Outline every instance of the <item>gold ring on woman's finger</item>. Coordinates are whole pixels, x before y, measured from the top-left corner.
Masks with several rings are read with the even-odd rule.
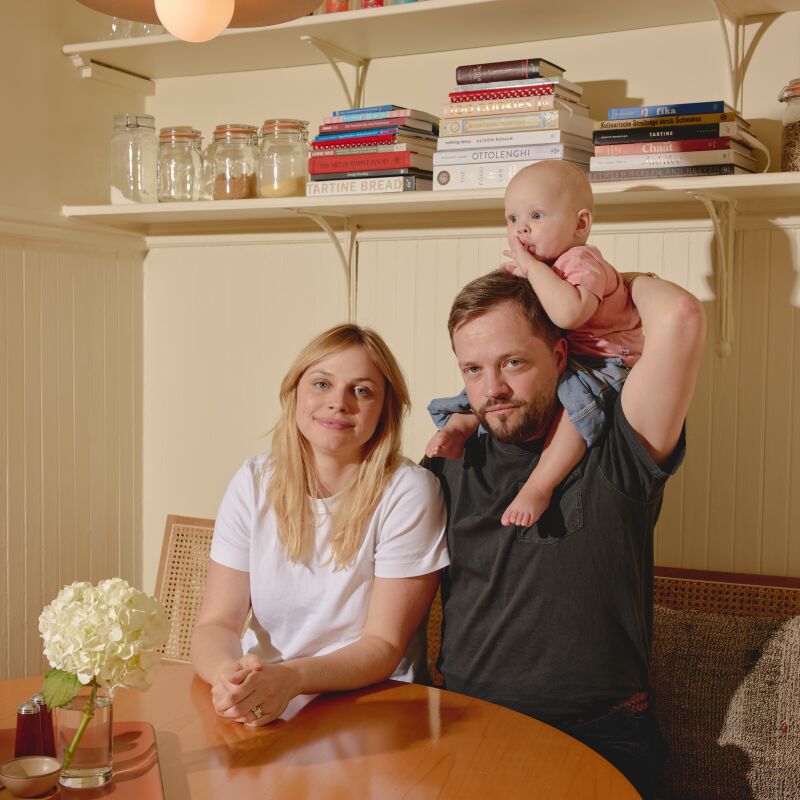
[[[264,713],[260,705],[254,705],[250,710],[256,719],[259,719]]]

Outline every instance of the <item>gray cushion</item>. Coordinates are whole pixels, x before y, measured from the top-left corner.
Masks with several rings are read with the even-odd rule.
[[[670,800],[729,800],[798,800],[800,796],[800,617],[785,619],[728,616],[694,611],[678,611],[656,606],[654,614],[654,634],[651,680],[655,692],[657,716],[671,754],[661,773],[659,796]]]

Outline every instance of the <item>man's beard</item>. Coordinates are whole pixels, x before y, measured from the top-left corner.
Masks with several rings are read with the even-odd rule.
[[[484,428],[490,431],[494,439],[503,444],[518,444],[544,435],[553,413],[555,394],[554,388],[549,387],[539,391],[529,402],[516,397],[506,398],[488,398],[481,408],[473,411]],[[487,416],[487,410],[500,405],[512,405],[521,409],[521,413],[516,414],[516,422],[512,423],[506,415],[498,413]]]

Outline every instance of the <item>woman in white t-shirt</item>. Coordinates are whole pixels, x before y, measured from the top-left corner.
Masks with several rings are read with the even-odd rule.
[[[449,563],[444,536],[446,514],[439,484],[430,473],[400,456],[401,420],[409,405],[408,392],[399,366],[383,340],[374,331],[354,325],[342,325],[320,334],[301,352],[280,385],[282,414],[273,434],[272,453],[247,460],[232,478],[217,515],[205,592],[192,639],[192,661],[199,675],[211,685],[212,701],[218,714],[251,725],[266,724],[281,715],[293,698],[320,692],[352,689],[393,677],[413,681],[415,663],[424,662],[424,632],[420,626],[438,585],[440,570]],[[240,635],[250,608],[253,614],[243,639]]]

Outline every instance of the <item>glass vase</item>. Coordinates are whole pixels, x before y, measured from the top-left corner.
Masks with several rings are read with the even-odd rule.
[[[66,706],[54,709],[54,720],[57,757],[65,764],[65,757],[79,730],[83,725],[83,730],[78,740],[71,762],[63,771],[60,778],[60,785],[71,788],[87,788],[103,786],[112,779],[112,730],[113,712],[112,699],[104,689],[98,689],[94,701],[94,708],[89,720],[84,719],[91,701],[91,687],[85,687]]]

